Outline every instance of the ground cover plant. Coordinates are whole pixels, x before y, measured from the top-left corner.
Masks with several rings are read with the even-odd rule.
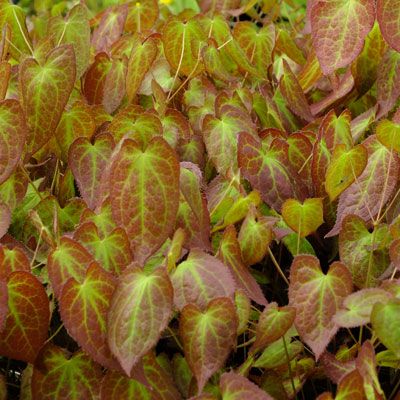
[[[62,2],[47,0],[23,1],[18,5],[0,1],[0,399],[259,400],[310,399],[371,400],[400,398],[400,43],[400,0],[249,0],[171,0]]]

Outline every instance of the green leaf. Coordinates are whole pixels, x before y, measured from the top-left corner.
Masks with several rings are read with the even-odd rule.
[[[73,278],[71,278],[65,282],[59,302],[59,307],[62,320],[69,334],[82,348],[87,353],[97,362],[107,368],[118,369],[120,364],[113,358],[107,343],[107,315],[113,293],[116,286],[113,276],[105,271],[97,264],[93,262],[89,265],[84,279],[81,284]]]
[[[319,2],[313,3],[311,10],[311,25],[313,45],[323,71],[325,75],[330,75],[337,69],[348,66],[358,55],[362,50],[365,38],[373,26],[375,15],[374,5],[371,1],[365,0],[335,0],[328,2]]]
[[[316,231],[323,222],[323,206],[321,198],[310,198],[305,200],[303,204],[293,199],[289,199],[284,202],[282,208],[282,216],[287,225],[296,232],[299,236],[303,238]]]
[[[97,399],[99,395],[102,372],[101,367],[97,364],[88,356],[80,351],[72,355],[63,349],[48,343],[41,351],[35,363],[32,378],[32,393],[33,399],[50,400],[56,399],[61,400]]]
[[[390,150],[393,150],[400,153],[400,124],[398,124],[388,120],[383,120],[378,123],[376,130],[376,135],[379,141],[384,145]]]
[[[130,375],[132,369],[140,360],[158,341],[160,334],[167,326],[171,317],[173,301],[173,289],[166,271],[162,266],[149,275],[137,267],[126,270],[120,277],[119,282],[112,299],[107,322],[108,342],[111,350],[118,360],[126,374]]]
[[[211,300],[220,297],[230,297],[232,300],[236,286],[232,276],[228,268],[220,261],[216,258],[194,247],[190,252],[186,260],[180,263],[172,275],[171,279],[174,289],[174,303],[177,308],[181,309],[188,304],[195,304],[203,310]]]
[[[179,164],[176,154],[163,139],[155,137],[150,142],[146,149],[142,150],[133,140],[127,139],[123,142],[112,163],[111,168],[109,185],[110,189],[112,213],[116,222],[125,228],[133,246],[134,255],[136,260],[142,263],[158,249],[167,238],[173,230],[178,209],[179,198],[170,194],[179,192]]]
[[[46,340],[50,321],[50,312],[49,301],[45,289],[39,280],[29,272],[23,271],[16,271],[9,274],[7,280],[8,302],[8,313],[3,328],[0,333],[0,353],[3,356],[31,363],[35,361],[36,356]]]
[[[0,101],[0,184],[7,180],[14,171],[21,157],[27,133],[27,129],[24,116],[23,111],[18,101],[9,99],[7,100]]]
[[[11,211],[14,210],[24,197],[26,193],[28,184],[27,178],[21,170],[17,169],[12,175],[0,185],[0,202],[8,206]]]
[[[53,134],[60,120],[64,108],[67,103],[73,88],[76,76],[75,57],[73,46],[69,44],[58,47],[48,53],[45,62],[41,65],[33,58],[26,58],[20,66],[19,75],[19,79],[22,103],[27,120],[29,130],[28,141],[28,151],[33,154],[49,141]]]
[[[223,366],[236,341],[236,335],[238,323],[235,308],[232,301],[224,296],[211,301],[203,312],[195,304],[189,304],[184,307],[181,313],[180,322],[180,337],[182,338],[185,357],[197,381],[198,392],[201,393],[209,378]],[[206,351],[213,348],[212,352]]]
[[[400,338],[400,321],[399,317],[400,313],[400,299],[393,299],[388,301],[377,302],[372,309],[371,318],[372,327],[376,335],[379,339],[388,349],[392,351],[400,358],[400,350],[399,346]]]
[[[311,347],[317,359],[319,358],[339,328],[332,319],[340,307],[345,297],[349,295],[352,291],[352,285],[351,274],[344,264],[339,262],[335,262],[331,265],[327,274],[323,273],[320,266],[319,261],[316,257],[307,255],[295,256],[291,267],[289,291],[289,305],[295,307],[296,311],[295,326],[301,337],[304,342]]]
[[[53,36],[55,42],[58,46],[61,44],[70,44],[73,46],[76,58],[76,78],[78,79],[82,76],[89,64],[90,52],[90,31],[88,11],[84,4],[78,4],[69,11],[67,18],[55,17],[49,21],[48,34]]]

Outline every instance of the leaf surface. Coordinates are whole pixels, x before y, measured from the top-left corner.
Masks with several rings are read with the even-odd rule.
[[[377,11],[377,19],[379,23],[380,28],[385,39],[390,46],[397,51],[400,52],[400,22],[397,17],[400,13],[400,5],[399,1],[395,0],[378,0],[376,5]]]

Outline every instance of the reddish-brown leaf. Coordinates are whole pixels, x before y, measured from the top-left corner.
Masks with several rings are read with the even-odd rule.
[[[29,272],[23,271],[17,271],[9,274],[7,283],[8,299],[8,312],[5,323],[0,335],[0,354],[7,357],[28,362],[33,363],[40,349],[46,340],[49,326],[50,314],[50,310],[48,298],[45,289],[38,279]]]
[[[398,17],[400,14],[400,2],[397,0],[377,0],[377,18],[382,34],[391,47],[400,53],[400,22]]]
[[[8,206],[2,203],[0,203],[0,238],[1,238],[6,234],[11,223],[11,212]]]
[[[2,332],[6,319],[8,312],[8,301],[7,280],[2,277],[0,277],[0,333]]]
[[[6,279],[9,274],[16,271],[25,271],[29,272],[31,268],[30,266],[30,262],[26,254],[19,247],[15,247],[11,249],[7,247],[0,245],[0,279],[2,278]]]

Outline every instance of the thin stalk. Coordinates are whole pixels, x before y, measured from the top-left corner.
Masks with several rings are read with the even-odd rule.
[[[284,346],[286,356],[288,365],[288,369],[290,377],[292,389],[293,391],[293,395],[296,396],[296,390],[293,378],[293,375],[290,363],[289,353],[288,352],[285,338],[283,335],[282,338]]]
[[[289,282],[285,275],[284,274],[278,263],[271,250],[269,246],[268,248],[268,252],[270,256],[272,261],[278,272],[281,276],[287,285],[289,286]]]

